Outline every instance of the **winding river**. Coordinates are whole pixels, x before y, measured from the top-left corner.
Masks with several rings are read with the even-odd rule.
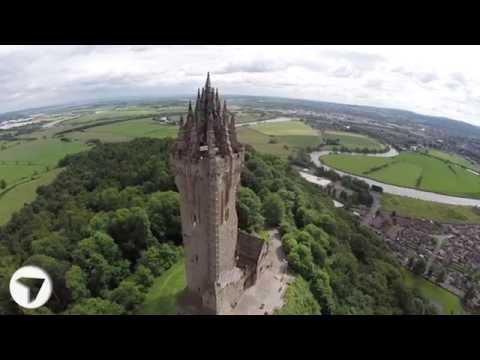
[[[364,177],[348,173],[329,167],[321,162],[320,157],[332,153],[332,151],[326,150],[310,152],[310,159],[318,166],[323,166],[324,168],[333,170],[342,176],[347,175],[364,181],[370,185],[376,185],[382,187],[385,193],[439,203],[452,205],[473,206],[480,206],[480,199],[468,198],[445,195],[436,193],[409,188],[388,184],[377,181]],[[254,125],[268,123],[282,122],[294,120],[294,118],[290,118],[285,116],[267,120],[245,123],[236,124],[237,127]],[[399,154],[397,150],[390,146],[390,150],[385,153],[372,154],[352,153],[341,153],[343,154],[382,157],[394,157]]]
[[[315,151],[309,154],[311,159],[317,166],[323,166],[324,168],[333,170],[342,176],[347,175],[364,181],[370,185],[382,186],[384,192],[386,193],[434,202],[439,203],[452,205],[475,206],[480,206],[480,199],[466,198],[446,195],[409,188],[388,184],[373,180],[369,178],[351,174],[329,167],[321,162],[320,157],[332,153],[332,151]],[[395,149],[391,148],[389,152],[381,154],[360,154],[366,156],[389,157],[393,157],[398,155],[398,153]],[[353,155],[355,153],[347,153]]]

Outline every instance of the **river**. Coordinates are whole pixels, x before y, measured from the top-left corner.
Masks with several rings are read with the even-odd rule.
[[[409,188],[388,184],[377,181],[364,177],[347,173],[336,169],[331,168],[321,162],[320,157],[332,153],[332,151],[326,150],[310,152],[310,159],[318,166],[322,166],[327,169],[331,169],[342,175],[347,175],[364,181],[370,185],[376,185],[382,187],[384,192],[395,195],[403,196],[416,199],[451,205],[474,206],[480,206],[480,199],[467,198],[451,196]],[[238,127],[250,125],[254,125],[266,123],[282,122],[294,120],[296,118],[282,117],[278,117],[278,118],[254,122],[236,124]],[[399,154],[397,150],[390,146],[390,150],[386,153],[370,154],[344,153],[342,154],[371,156],[378,157],[394,157]],[[307,181],[314,180],[310,182],[318,183],[319,180],[312,177]]]
[[[315,151],[309,154],[311,159],[317,166],[322,166],[327,169],[331,169],[341,175],[347,175],[364,181],[370,185],[376,185],[382,187],[385,193],[402,196],[439,203],[452,205],[475,206],[480,206],[480,199],[466,198],[446,195],[409,188],[388,184],[377,181],[364,177],[347,173],[330,167],[321,162],[320,157],[331,153],[331,151]],[[373,156],[392,157],[398,155],[398,152],[392,148],[389,152],[382,154],[369,154],[364,156]]]

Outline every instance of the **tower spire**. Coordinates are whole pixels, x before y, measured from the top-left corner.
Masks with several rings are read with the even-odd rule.
[[[210,74],[211,73],[207,72],[207,79],[205,84],[205,88],[206,90],[210,88],[211,85],[210,80]]]
[[[195,112],[197,112],[199,108],[200,104],[200,89],[198,89],[196,102],[195,105]]]

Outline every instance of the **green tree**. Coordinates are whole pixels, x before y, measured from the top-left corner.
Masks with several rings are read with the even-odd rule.
[[[108,232],[119,246],[124,257],[133,263],[135,263],[139,257],[142,250],[146,249],[149,244],[153,243],[154,238],[153,237],[150,230],[150,222],[147,214],[144,209],[137,207],[128,209],[124,208],[116,210],[112,217],[108,228]]]
[[[329,240],[329,236],[324,230],[313,224],[309,224],[303,229],[306,231],[313,237],[315,241],[319,243],[324,249],[328,249],[330,245]]]
[[[313,242],[310,246],[314,261],[318,266],[323,267],[325,266],[325,264],[327,257],[327,253],[325,249],[317,242]]]
[[[41,254],[50,256],[57,259],[66,259],[70,256],[69,248],[68,239],[58,233],[52,233],[48,236],[37,240],[32,241],[31,245],[33,254]]]
[[[319,303],[321,308],[322,314],[332,314],[334,311],[335,305],[333,297],[333,291],[330,285],[330,279],[328,274],[324,271],[320,270],[316,270],[311,283],[311,289],[313,294]]]
[[[254,231],[259,231],[262,227],[264,223],[264,219],[262,215],[262,204],[260,198],[256,195],[254,191],[250,189],[245,187],[241,187],[238,193],[237,201],[236,206],[238,215],[238,219],[239,227],[244,230],[251,232]]]
[[[7,186],[7,184],[5,180],[3,179],[1,179],[0,182],[0,189],[5,189]]]
[[[139,285],[142,290],[144,292],[148,290],[153,283],[154,281],[154,277],[150,269],[145,266],[141,264],[137,267],[137,268],[135,272],[131,277],[134,282]]]
[[[49,256],[38,254],[32,256],[25,261],[23,265],[32,265],[37,266],[45,270],[51,277],[53,284],[54,296],[51,297],[47,305],[53,312],[61,311],[65,309],[69,302],[70,298],[69,296],[70,292],[66,286],[65,279],[65,273],[71,265],[67,262],[58,260]]]
[[[312,276],[314,268],[313,257],[309,246],[302,244],[298,244],[298,246],[294,247],[287,257],[289,264],[293,270],[301,275],[306,279],[309,280]]]
[[[110,187],[102,191],[97,194],[97,200],[96,200],[99,210],[108,211],[115,210],[120,207],[120,193],[116,187]]]
[[[290,254],[295,247],[298,246],[298,241],[297,243],[296,237],[294,233],[286,233],[282,238],[282,242],[283,248],[288,256],[288,254]]]
[[[124,313],[125,309],[120,305],[109,300],[98,298],[90,298],[81,301],[73,306],[67,313],[74,315],[120,315]]]
[[[157,246],[151,246],[143,253],[139,263],[143,265],[151,271],[154,276],[158,276],[178,261],[181,255],[180,249],[179,249],[173,245],[165,243],[163,243]]]
[[[308,283],[299,275],[292,284],[290,284],[285,294],[286,304],[277,313],[280,315],[317,315],[321,314],[320,307],[314,296],[312,294]]]
[[[263,214],[265,218],[266,224],[269,226],[278,226],[282,221],[285,214],[285,209],[284,204],[282,200],[278,194],[272,193],[267,196],[263,204]]]
[[[110,236],[101,232],[97,232],[93,236],[80,241],[76,249],[73,253],[73,259],[85,272],[88,279],[88,287],[94,296],[98,295],[104,288],[113,288],[129,274],[129,264],[128,260],[122,258],[119,248]]]
[[[140,286],[136,284],[130,280],[123,280],[118,287],[111,292],[109,297],[111,301],[121,305],[126,311],[130,313],[136,309],[136,307],[143,303],[145,299],[145,295]]]
[[[166,192],[158,192],[150,195],[147,205],[147,213],[151,223],[151,229],[154,236],[158,239],[164,241],[173,241],[176,243],[181,243],[181,224],[180,211],[179,194],[172,191],[168,191]]]
[[[87,287],[87,280],[86,275],[80,267],[76,265],[72,265],[72,267],[67,271],[65,276],[66,282],[67,287],[70,289],[73,301],[77,301],[81,299],[90,297],[90,292]]]

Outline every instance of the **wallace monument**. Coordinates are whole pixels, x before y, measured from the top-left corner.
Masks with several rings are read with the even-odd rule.
[[[205,86],[198,94],[194,108],[189,104],[188,113],[185,120],[181,117],[179,131],[172,157],[172,161],[176,184],[180,194],[180,206],[187,279],[186,299],[191,313],[216,314],[229,314],[233,312],[239,300],[247,289],[253,286],[262,272],[269,267],[264,264],[269,250],[268,242],[256,236],[239,231],[236,209],[236,199],[239,186],[245,151],[243,146],[237,139],[234,115],[230,115],[225,101],[221,101],[217,90],[211,87],[210,77],[208,74]]]

